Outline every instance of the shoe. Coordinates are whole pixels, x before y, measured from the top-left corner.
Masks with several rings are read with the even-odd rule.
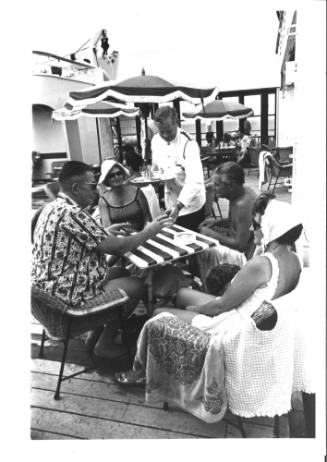
[[[127,374],[129,371],[127,373],[123,372],[119,372],[115,373],[114,378],[115,381],[119,384],[125,386],[140,386],[144,387],[146,384],[146,377],[144,376],[137,378],[129,378],[128,379]]]

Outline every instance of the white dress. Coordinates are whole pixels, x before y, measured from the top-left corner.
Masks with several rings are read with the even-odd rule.
[[[278,260],[270,253],[267,252],[261,255],[268,258],[271,264],[272,271],[270,280],[268,281],[266,286],[256,289],[253,294],[236,308],[225,313],[212,317],[201,314],[195,316],[192,320],[192,325],[211,334],[220,333],[226,329],[229,329],[231,326],[236,327],[240,325],[244,319],[249,318],[253,313],[261,304],[265,300],[271,300],[275,293],[278,281],[279,273],[279,269]]]

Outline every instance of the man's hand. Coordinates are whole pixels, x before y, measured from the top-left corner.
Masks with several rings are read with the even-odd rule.
[[[169,217],[172,221],[172,225],[177,220],[179,212],[184,206],[181,202],[177,202],[175,206],[170,209],[169,208],[166,212]]]
[[[208,217],[210,218],[207,218],[199,224],[199,229],[201,229],[203,227],[211,227],[217,224],[220,220],[213,217]]]
[[[211,237],[215,239],[218,239],[218,235],[216,231],[213,230],[209,227],[205,227],[205,226],[200,229],[201,234]]]
[[[172,226],[173,222],[170,216],[169,217],[167,213],[164,214],[159,216],[154,219],[153,221],[146,225],[146,228],[149,229],[155,234],[161,231],[162,228]]]
[[[123,222],[125,223],[121,223],[113,224],[107,227],[106,230],[107,232],[116,236],[118,235],[122,235],[125,236],[131,234],[134,230],[129,222]]]

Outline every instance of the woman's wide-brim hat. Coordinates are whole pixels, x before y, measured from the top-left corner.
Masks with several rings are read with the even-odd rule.
[[[104,161],[101,166],[101,174],[99,178],[99,184],[103,183],[108,174],[115,166],[122,170],[126,179],[129,175],[129,173],[127,169],[120,163],[112,159],[110,159]]]

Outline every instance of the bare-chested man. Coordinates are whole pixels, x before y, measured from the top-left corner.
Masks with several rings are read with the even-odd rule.
[[[215,191],[218,197],[225,198],[229,201],[229,219],[218,219],[210,218],[201,223],[200,228],[200,232],[218,240],[221,245],[200,254],[200,256],[205,278],[211,269],[221,263],[229,263],[243,266],[252,255],[254,249],[253,238],[253,233],[250,229],[252,225],[252,210],[253,204],[256,198],[256,193],[249,187],[244,185],[244,171],[239,165],[233,162],[227,162],[217,167],[213,175],[213,183]]]

